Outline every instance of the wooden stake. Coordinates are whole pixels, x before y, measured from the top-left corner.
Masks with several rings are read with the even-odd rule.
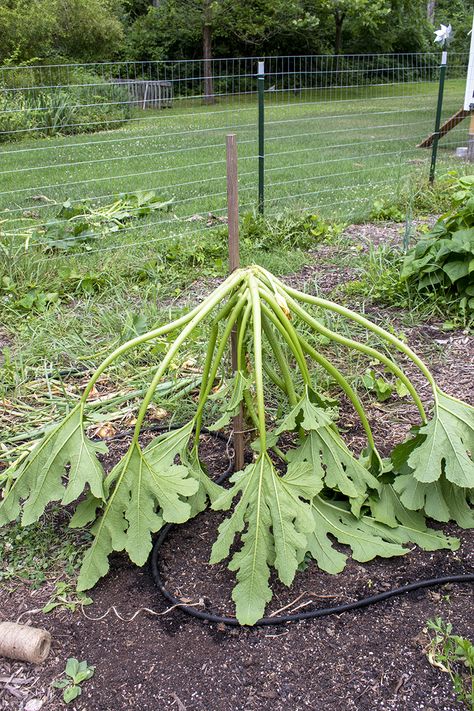
[[[240,267],[239,252],[239,231],[238,198],[237,155],[237,144],[235,134],[229,134],[226,138],[227,189],[228,240],[229,262],[229,271],[232,272]],[[233,418],[234,469],[238,471],[243,469],[244,463],[243,409],[241,405],[239,414]],[[237,371],[237,330],[233,329],[231,336],[231,351],[233,372]]]

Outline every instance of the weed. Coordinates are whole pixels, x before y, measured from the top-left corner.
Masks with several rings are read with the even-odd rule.
[[[87,661],[79,661],[74,658],[68,658],[63,677],[52,683],[53,687],[63,690],[63,699],[65,703],[69,703],[81,695],[82,691],[81,684],[89,679],[95,674],[95,667],[88,665]]]
[[[405,215],[389,198],[377,198],[374,202],[368,218],[375,221],[384,221],[403,222],[405,219]]]
[[[172,201],[159,199],[154,191],[125,194],[119,194],[112,204],[98,205],[92,200],[88,200],[81,203],[73,203],[69,200],[64,203],[55,218],[38,227],[31,228],[27,239],[28,245],[30,239],[37,245],[52,250],[69,251],[79,246],[86,246],[93,242],[122,229],[133,219],[145,217],[156,211],[167,210]]]
[[[466,325],[474,315],[474,217],[474,176],[467,176],[458,180],[453,187],[452,199],[453,203],[451,210],[443,215],[426,237],[422,238],[405,256],[400,277],[401,281],[407,283],[412,292],[419,292],[422,298],[429,296],[435,297],[451,311],[461,318]]]
[[[379,374],[373,369],[367,369],[361,379],[362,384],[366,387],[368,391],[374,393],[379,402],[383,402],[387,400],[392,396],[395,391],[398,397],[406,397],[409,393],[409,391],[401,380],[397,378],[394,384],[390,383],[386,378]]]
[[[47,602],[42,609],[42,613],[49,613],[54,609],[59,607],[74,613],[78,606],[84,606],[92,604],[92,599],[84,594],[75,590],[74,585],[66,581],[60,581],[56,582],[54,591]]]
[[[360,253],[358,261],[362,272],[360,278],[346,283],[341,287],[342,293],[348,296],[362,296],[380,304],[408,308],[412,306],[412,296],[406,285],[401,282],[400,277],[403,255],[400,250],[389,245],[382,245],[376,246],[370,245],[368,253]]]
[[[474,644],[466,638],[452,634],[452,624],[444,621],[440,617],[427,621],[427,630],[433,633],[425,650],[429,663],[434,667],[448,674],[453,684],[457,699],[467,707],[470,711],[474,711]]]
[[[0,570],[0,583],[19,578],[30,583],[33,590],[39,587],[48,579],[59,572],[71,578],[75,576],[80,560],[82,548],[90,538],[89,534],[83,531],[79,534],[66,529],[62,520],[63,516],[53,509],[42,523],[36,523],[29,526],[23,527],[16,523],[0,530],[0,560],[2,560],[2,570]],[[57,536],[60,530],[62,535]]]

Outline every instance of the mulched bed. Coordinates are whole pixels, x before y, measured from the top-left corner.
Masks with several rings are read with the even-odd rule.
[[[17,620],[50,629],[53,639],[52,654],[41,667],[0,660],[0,708],[27,711],[70,709],[81,711],[169,710],[176,711],[301,711],[305,709],[375,711],[454,711],[464,707],[456,700],[448,676],[430,666],[423,651],[427,643],[425,621],[438,615],[451,622],[456,633],[474,639],[473,586],[457,584],[414,592],[359,611],[271,628],[239,629],[200,622],[169,606],[155,589],[148,567],[138,569],[118,554],[112,558],[111,573],[97,585],[91,595],[95,604],[72,613],[57,609],[47,615],[37,612],[51,596],[52,583],[32,592],[20,579],[0,592],[0,619]],[[290,590],[276,581],[273,600],[266,613],[335,605],[351,601],[422,578],[474,571],[474,542],[472,532],[443,525],[444,532],[461,537],[460,551],[423,552],[415,548],[401,558],[378,559],[364,565],[351,561],[343,573],[335,577],[319,571],[313,563],[298,576]],[[162,571],[171,592],[186,601],[213,612],[233,614],[230,594],[235,578],[223,565],[210,566],[207,561],[221,513],[208,512],[172,531],[162,550]],[[445,334],[437,322],[403,329],[410,345],[428,361],[441,387],[474,405],[474,338],[461,331]],[[371,408],[370,415],[376,437],[387,451],[405,434],[416,413],[406,405],[390,401]],[[50,684],[63,673],[66,658],[74,656],[96,666],[95,676],[84,684],[82,696],[67,707]],[[321,290],[328,291],[344,278],[355,278],[345,266],[334,267],[334,254],[326,253],[318,263],[291,277],[292,285],[317,279]],[[206,437],[204,449],[208,465],[217,476],[227,465],[225,444]],[[342,421],[348,438],[356,449],[363,444],[363,436],[347,411]],[[108,466],[113,465],[127,444],[118,440],[109,451]],[[354,239],[362,241],[371,233],[367,226],[352,227]],[[371,307],[370,318],[387,318],[387,312]],[[395,236],[396,228],[388,225],[386,237]],[[374,232],[375,240],[381,239],[379,225]],[[393,322],[400,320],[400,314],[393,311]],[[415,381],[419,378],[415,370],[409,372]]]

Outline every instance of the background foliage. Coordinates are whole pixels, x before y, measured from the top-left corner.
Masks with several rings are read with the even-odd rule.
[[[240,0],[124,0],[120,2],[92,0],[3,0],[0,4],[0,62],[14,64],[25,62],[68,60],[83,62],[113,59],[136,60],[183,59],[210,56],[214,57],[253,55],[426,51],[431,45],[433,26],[443,22],[451,22],[455,31],[453,50],[467,49],[472,9],[470,0],[356,0]]]

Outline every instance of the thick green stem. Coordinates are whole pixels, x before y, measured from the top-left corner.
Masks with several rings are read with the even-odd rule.
[[[277,387],[288,397],[287,389],[285,384],[283,380],[279,377],[274,369],[264,360],[263,365],[264,372],[265,372],[273,384]]]
[[[261,283],[259,289],[261,295],[275,315],[282,326],[287,332],[291,339],[293,344],[292,350],[295,354],[298,353],[302,367],[303,376],[307,384],[310,384],[311,380],[303,352],[300,345],[298,336],[290,320],[290,314],[285,312],[278,301],[279,295],[274,296],[267,286]],[[284,304],[286,310],[286,301]]]
[[[360,324],[396,348],[410,359],[419,369],[427,379],[432,388],[435,400],[437,400],[437,387],[433,376],[427,367],[411,348],[407,346],[399,339],[359,314],[335,303],[322,298],[309,295],[287,286],[278,279],[274,277],[264,270],[262,270],[266,275],[271,277],[273,282],[279,286],[283,293],[292,296],[297,300],[312,304],[332,311]]]
[[[244,344],[245,336],[247,331],[247,327],[251,312],[252,308],[250,300],[247,304],[240,323],[238,330],[237,355],[237,366],[240,371],[244,372],[244,367],[245,351]]]
[[[250,392],[247,389],[244,393],[244,399],[248,414],[253,423],[256,430],[260,429],[259,428],[259,424],[258,417],[253,404]],[[271,447],[272,450],[282,461],[287,462],[288,460],[287,455],[277,446],[275,445]]]
[[[253,326],[254,348],[254,361],[257,407],[260,439],[262,452],[266,451],[266,433],[265,410],[262,361],[262,336],[261,313],[261,306],[257,281],[252,273],[249,278],[249,287],[252,306]]]
[[[326,370],[346,394],[352,403],[360,419],[362,425],[366,433],[368,443],[372,450],[376,452],[376,447],[371,428],[359,397],[339,370],[334,366],[323,356],[314,349],[304,338],[300,337],[300,341],[303,349],[317,363]]]
[[[213,298],[205,300],[206,304],[203,308],[202,303],[198,312],[190,322],[189,321],[172,345],[155,374],[141,405],[138,413],[133,436],[133,441],[137,443],[142,424],[145,417],[147,408],[151,401],[156,388],[161,378],[182,344],[190,334],[208,315],[229,291],[233,288],[233,284],[226,290],[217,289],[213,294]]]
[[[200,395],[199,401],[195,416],[195,437],[194,439],[195,445],[198,443],[201,429],[203,411],[213,383],[216,377],[218,369],[228,344],[228,340],[235,323],[238,318],[243,307],[248,298],[248,294],[245,290],[239,297],[226,323],[224,331],[219,341],[219,343],[213,363],[209,368],[206,386]]]
[[[273,331],[265,315],[262,320],[263,329],[272,351],[276,359],[282,375],[287,396],[290,404],[294,406],[297,402],[297,398],[294,387],[289,368],[280,344]]]
[[[235,286],[242,278],[242,270],[237,270],[230,275],[223,284],[200,304],[187,314],[165,325],[133,339],[123,344],[112,352],[100,365],[93,374],[86,387],[82,396],[81,400],[85,403],[90,392],[99,378],[109,365],[119,357],[131,349],[148,341],[167,334],[186,325],[210,303],[214,305],[223,299]]]
[[[217,319],[213,323],[210,332],[208,345],[206,353],[206,357],[204,365],[198,404],[204,403],[206,399],[206,394],[214,381],[209,379],[210,372],[219,329],[219,323]],[[202,409],[196,414],[196,432],[200,431],[202,420]],[[196,444],[199,439],[199,433],[195,440]]]
[[[216,315],[212,323],[206,355],[200,389],[196,419],[196,443],[198,442],[202,420],[202,412],[204,405],[214,381],[220,359],[218,359],[217,367],[212,378],[209,378],[210,371],[219,329],[219,322],[227,317],[230,312],[237,302],[239,297],[243,292],[244,286],[236,293],[235,293]]]
[[[304,321],[316,331],[333,341],[352,349],[361,352],[365,355],[376,359],[383,364],[406,386],[418,409],[423,422],[427,421],[426,415],[423,405],[413,384],[401,369],[390,359],[375,349],[371,347],[359,342],[341,335],[329,329],[323,325],[316,319],[309,314],[292,298],[288,296],[288,302],[291,309]]]
[[[293,338],[293,333],[287,328],[287,324],[283,323],[278,317],[266,304],[262,303],[261,305],[262,313],[275,327],[283,337],[295,358],[305,383],[309,385],[311,381],[306,362],[297,338]]]

